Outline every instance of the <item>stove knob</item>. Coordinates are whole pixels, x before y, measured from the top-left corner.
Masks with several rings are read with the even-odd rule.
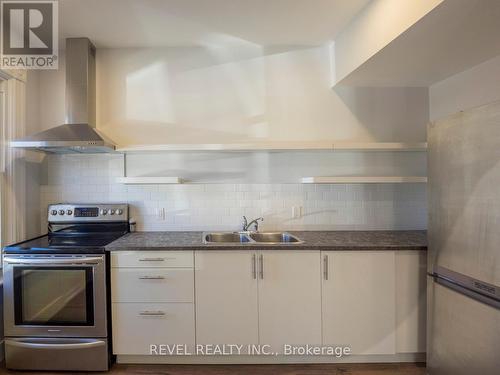
[[[101,209],[100,211],[101,215],[107,215],[108,212],[107,209]]]
[[[111,214],[109,215],[114,215],[115,214],[115,210],[114,209],[110,209],[109,213]]]
[[[51,210],[50,214],[51,212],[51,216],[52,215],[56,216],[57,214],[57,210]]]
[[[116,213],[118,214],[116,215],[122,215],[123,214],[123,210],[121,209],[117,209]]]
[[[59,209],[59,215],[64,215],[65,213],[65,211],[61,209],[60,211]]]
[[[66,212],[67,215],[72,215],[73,214],[72,210],[68,209]]]

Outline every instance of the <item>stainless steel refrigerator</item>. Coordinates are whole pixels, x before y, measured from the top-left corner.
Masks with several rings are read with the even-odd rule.
[[[429,375],[500,375],[500,101],[456,114],[430,124],[428,129],[429,213],[428,290],[428,329],[427,362]]]

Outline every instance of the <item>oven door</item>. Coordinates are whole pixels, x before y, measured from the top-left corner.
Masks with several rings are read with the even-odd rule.
[[[106,318],[106,300],[105,259],[103,255],[58,255],[54,256],[44,255],[5,255],[4,260],[4,310],[5,336],[44,337],[107,337]]]

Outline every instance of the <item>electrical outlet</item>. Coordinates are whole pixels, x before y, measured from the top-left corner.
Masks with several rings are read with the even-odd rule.
[[[296,219],[301,218],[302,216],[302,206],[293,206],[292,209],[291,218]]]
[[[163,207],[161,207],[156,209],[158,219],[163,221],[166,220],[166,209]]]

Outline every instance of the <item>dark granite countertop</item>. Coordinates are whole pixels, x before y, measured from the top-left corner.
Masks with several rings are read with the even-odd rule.
[[[228,250],[232,249],[273,250],[277,249],[314,250],[427,250],[427,240],[426,231],[288,231],[305,242],[296,244],[267,244],[263,243],[231,244],[204,244],[202,240],[202,232],[172,232],[138,232],[130,233],[107,245],[105,249],[109,251],[144,250]]]

